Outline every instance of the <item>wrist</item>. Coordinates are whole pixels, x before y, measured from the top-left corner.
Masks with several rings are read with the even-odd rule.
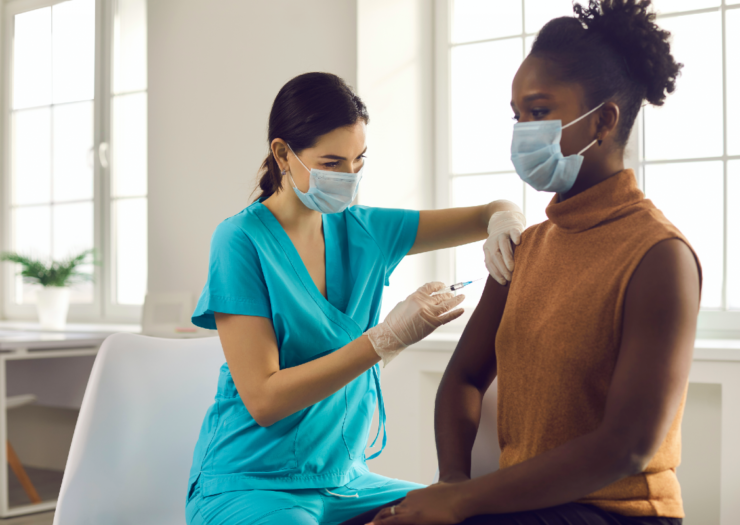
[[[445,483],[454,484],[459,483],[470,480],[470,476],[462,471],[453,471],[445,473],[440,472],[440,476],[439,481]]]

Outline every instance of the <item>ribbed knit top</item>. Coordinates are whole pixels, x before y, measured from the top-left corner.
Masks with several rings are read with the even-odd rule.
[[[557,194],[547,209],[548,220],[526,230],[516,251],[516,264],[505,309],[496,340],[498,379],[498,431],[501,450],[500,467],[505,468],[520,463],[597,429],[603,419],[608,392],[620,349],[625,296],[630,279],[645,254],[657,243],[670,238],[686,239],[640,191],[633,170],[624,170],[588,190],[559,203]],[[643,472],[618,481],[580,500],[608,511],[630,516],[684,517],[681,494],[675,471],[680,461],[680,425],[685,402],[685,394],[664,442]]]

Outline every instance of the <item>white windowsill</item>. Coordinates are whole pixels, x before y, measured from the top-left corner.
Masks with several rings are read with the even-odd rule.
[[[141,325],[135,324],[103,324],[81,323],[67,323],[66,328],[61,332],[93,332],[114,333],[118,332],[141,333]],[[38,322],[7,320],[0,320],[0,330],[47,331],[42,330]]]

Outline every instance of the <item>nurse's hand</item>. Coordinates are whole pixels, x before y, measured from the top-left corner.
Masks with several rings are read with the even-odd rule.
[[[373,347],[382,360],[385,366],[406,347],[414,344],[433,332],[437,328],[459,317],[463,312],[463,308],[452,310],[464,300],[464,295],[455,296],[451,293],[441,293],[437,295],[431,295],[447,288],[442,282],[432,282],[424,285],[392,309],[383,322],[370,329],[366,333]]]
[[[526,220],[523,214],[517,211],[504,211],[494,213],[489,220],[488,230],[489,236],[483,247],[486,266],[492,278],[500,284],[505,286],[511,279],[514,268],[514,258],[512,242],[517,246],[520,242],[522,233],[526,227]]]

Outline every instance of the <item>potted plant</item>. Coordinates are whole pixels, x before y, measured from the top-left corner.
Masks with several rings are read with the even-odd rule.
[[[87,250],[75,256],[61,261],[52,261],[48,265],[40,260],[13,252],[5,252],[0,255],[0,260],[19,264],[23,267],[20,273],[23,277],[24,282],[39,284],[43,287],[38,293],[36,303],[41,329],[61,330],[65,328],[70,296],[69,285],[76,281],[87,281],[93,279],[91,274],[80,272],[78,267],[86,262],[89,256],[94,256],[94,250]],[[97,260],[93,260],[92,264],[98,264]]]

